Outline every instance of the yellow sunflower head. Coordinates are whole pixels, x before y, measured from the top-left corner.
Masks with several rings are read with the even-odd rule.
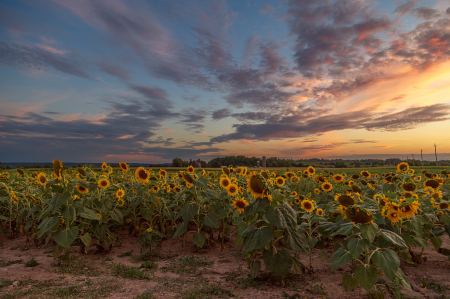
[[[368,171],[364,170],[363,172],[362,170],[360,174],[362,174],[360,175],[366,178],[370,178],[371,176],[371,175]]]
[[[323,216],[324,214],[324,213],[323,209],[319,208],[316,210],[316,214],[320,216]]]
[[[148,182],[150,177],[150,175],[148,171],[143,167],[138,167],[134,172],[136,177],[139,182],[144,183]]]
[[[62,162],[60,160],[56,160],[56,159],[51,162],[53,162],[53,166],[55,174],[60,181],[62,178],[61,174],[63,165],[62,166]]]
[[[228,189],[228,188],[232,183],[230,179],[229,180],[228,176],[225,176],[220,178],[219,183],[220,187],[224,189]]]
[[[399,214],[404,218],[410,218],[416,214],[420,206],[420,204],[418,201],[414,201],[414,202],[409,204],[405,202],[406,203],[402,203],[400,207],[400,212]]]
[[[340,204],[346,207],[349,206],[356,204],[354,198],[348,195],[344,195],[336,194],[335,199],[337,202],[338,200]]]
[[[104,172],[107,168],[107,163],[105,162],[103,162],[101,167]]]
[[[45,185],[47,184],[46,177],[45,173],[42,172],[38,174],[37,177],[38,183],[41,185]]]
[[[195,170],[193,166],[188,166],[187,171],[189,174],[193,174]]]
[[[409,169],[409,164],[405,162],[402,162],[398,164],[397,167],[397,171],[402,172],[407,172],[410,168]]]
[[[339,183],[343,182],[344,180],[344,176],[343,176],[339,174],[335,175],[333,177],[334,182]]]
[[[427,188],[431,188],[436,189],[440,187],[440,183],[437,180],[433,179],[429,179],[424,182],[424,187]]]
[[[402,220],[402,217],[399,212],[389,210],[386,214],[386,217],[391,221],[392,225],[394,225],[401,220]]]
[[[300,178],[298,176],[294,176],[290,179],[293,184],[298,184],[300,182]]]
[[[227,189],[229,195],[234,196],[239,194],[239,189],[237,185],[235,184],[231,184]]]
[[[123,189],[119,189],[115,192],[115,196],[118,198],[123,198],[125,194],[125,191]]]
[[[304,199],[301,203],[301,208],[308,213],[312,213],[310,212],[314,211],[314,204],[311,200],[307,199]]]
[[[263,197],[268,195],[270,193],[269,192],[266,181],[265,180],[261,175],[256,173],[257,172],[252,172],[248,177],[246,181],[247,185],[247,192],[251,194],[256,198],[260,197],[263,198]]]
[[[77,185],[75,186],[77,191],[81,194],[86,194],[90,191],[88,189],[80,185]]]
[[[285,184],[285,179],[282,177],[277,177],[276,180],[276,184],[279,186],[284,186]]]
[[[247,206],[249,204],[244,198],[244,197],[240,198],[236,198],[235,200],[232,200],[232,206],[234,206],[239,213],[243,212],[246,205]]]
[[[305,171],[306,173],[310,175],[314,175],[315,174],[315,170],[313,166],[309,166]]]
[[[121,168],[123,173],[126,174],[128,172],[129,168],[128,164],[122,161],[119,164],[120,168]]]
[[[167,175],[167,171],[162,169],[160,169],[159,174],[161,177],[165,178]]]
[[[103,189],[107,189],[109,187],[110,183],[110,181],[108,179],[104,178],[100,178],[97,182],[99,188]]]
[[[350,206],[346,208],[345,213],[346,217],[350,219],[353,223],[358,224],[356,223],[364,224],[372,222],[372,214],[363,208],[362,207],[354,206]]]
[[[117,204],[119,207],[123,207],[125,202],[123,198],[118,198],[117,203]]]
[[[321,187],[322,190],[326,192],[331,192],[333,187],[331,183],[327,182],[324,182]]]
[[[160,188],[159,186],[155,185],[154,184],[151,188],[153,192],[157,192],[155,193],[159,192]]]

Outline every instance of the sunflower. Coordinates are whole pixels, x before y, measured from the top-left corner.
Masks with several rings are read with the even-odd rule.
[[[56,177],[57,175],[58,180],[62,180],[61,173],[62,168],[62,164],[60,160],[56,160],[56,159],[51,162],[53,162],[53,166]]]
[[[123,198],[125,194],[125,191],[123,189],[119,189],[115,192],[115,196],[120,199],[121,198]]]
[[[324,213],[323,209],[319,208],[316,210],[316,214],[319,216],[323,216],[324,214]]]
[[[397,170],[400,172],[407,172],[410,168],[409,169],[409,164],[405,162],[402,162],[397,165]]]
[[[350,177],[352,178],[350,179],[357,180],[361,177],[359,176],[361,175],[355,174]]]
[[[90,191],[86,188],[84,188],[84,187],[80,185],[77,185],[75,186],[77,191],[81,194],[86,194]]]
[[[399,221],[402,220],[401,214],[395,211],[388,211],[388,214],[387,212],[386,216],[391,222],[393,226],[394,225]]]
[[[293,196],[297,196],[297,192],[296,191],[292,191],[291,194]]]
[[[229,195],[234,196],[239,194],[239,189],[237,185],[235,184],[231,184],[227,189]]]
[[[418,199],[418,195],[412,192],[410,192],[406,191],[405,194],[405,198],[413,198]]]
[[[290,179],[296,175],[294,173],[289,171],[290,172],[286,172],[285,175],[287,179]]]
[[[431,195],[433,199],[438,199],[443,197],[442,191],[439,190],[437,191]]]
[[[417,213],[419,206],[420,208],[420,204],[418,201],[414,201],[414,202],[410,204],[404,203],[400,206],[400,213],[402,217],[410,219],[408,218],[410,218]]]
[[[314,204],[311,200],[307,199],[304,199],[301,203],[301,208],[308,213],[311,213],[314,209]]]
[[[268,195],[268,191],[265,184],[264,178],[260,175],[259,176],[256,172],[252,172],[246,181],[247,185],[247,192],[251,194],[255,197],[257,198],[259,197],[263,198],[264,196]]]
[[[154,185],[151,187],[152,191],[157,192],[159,192],[160,188],[159,186]]]
[[[174,187],[173,190],[177,193],[181,192],[181,189],[178,185]]]
[[[345,213],[346,217],[350,219],[354,224],[361,223],[359,224],[364,224],[372,222],[372,214],[363,208],[362,207],[354,206],[350,206],[346,208]]]
[[[47,181],[46,182],[46,177],[45,173],[42,172],[38,174],[37,178],[40,185],[46,185]]]
[[[78,170],[79,174],[84,175],[82,176],[86,176],[86,175],[85,171],[81,168],[76,169]]]
[[[367,185],[371,190],[375,191],[375,186],[374,186],[370,183],[367,184]]]
[[[270,178],[268,173],[262,170],[261,169],[260,173],[264,179],[269,180],[269,178]],[[274,170],[274,176],[276,176],[276,172]]]
[[[284,186],[285,184],[285,179],[282,177],[277,177],[276,180],[276,184],[279,186]]]
[[[339,183],[343,182],[344,181],[344,177],[342,175],[338,174],[334,176],[333,177],[334,182]]]
[[[38,202],[40,201],[32,196],[25,194],[25,197],[30,199],[36,202]]]
[[[246,205],[247,206],[249,204],[244,198],[244,197],[240,198],[236,198],[235,200],[232,200],[232,206],[234,206],[239,213],[243,212]]]
[[[187,173],[183,171],[180,171],[180,174],[183,179],[185,182],[190,184],[191,187],[193,185],[193,181],[194,181],[192,177]]]
[[[227,169],[229,168],[225,166],[221,168],[223,169],[222,170],[223,174],[226,174],[228,176],[230,173],[229,169]]]
[[[310,175],[314,175],[315,174],[315,170],[313,166],[310,166],[303,172],[308,174]]]
[[[371,176],[371,174],[367,171],[363,170],[365,171],[361,171],[360,175],[361,173],[361,177],[362,176],[366,178],[370,178]]]
[[[442,202],[438,204],[439,209],[445,209],[449,208],[450,205],[446,202]]]
[[[122,207],[123,207],[125,202],[123,198],[118,198],[117,202],[117,206]]]
[[[119,165],[122,170],[123,174],[126,174],[128,172],[129,168],[128,164],[124,162],[121,161],[119,164]]]
[[[226,176],[227,177],[222,177],[219,182],[220,187],[222,187],[224,189],[228,189],[228,188],[232,183],[230,179]]]
[[[294,176],[290,179],[293,184],[298,184],[300,182],[300,178],[298,176]]]
[[[344,195],[336,194],[335,198],[334,198],[337,202],[338,200],[340,204],[347,207],[348,206],[356,204],[354,198],[348,195]]]
[[[108,179],[104,178],[100,178],[97,182],[97,183],[99,187],[99,188],[106,189],[109,187],[110,183]]]
[[[150,233],[154,230],[153,229],[149,227],[149,228],[146,229],[147,234],[148,233]]]
[[[107,163],[105,162],[103,162],[101,167],[104,172],[107,168]]]
[[[165,178],[167,175],[167,171],[162,169],[160,169],[159,174],[161,177]]]
[[[189,166],[187,167],[187,171],[189,174],[193,174],[195,170],[193,166]]]
[[[435,189],[439,188],[440,185],[438,181],[433,179],[429,179],[424,182],[424,186],[425,188],[428,187]]]
[[[149,181],[149,179],[150,175],[149,175],[148,171],[145,170],[144,167],[138,167],[135,171],[135,175],[138,181],[142,182],[140,183],[145,183]]]
[[[331,191],[333,187],[331,183],[327,182],[324,182],[321,187],[322,190],[326,192],[330,192]]]

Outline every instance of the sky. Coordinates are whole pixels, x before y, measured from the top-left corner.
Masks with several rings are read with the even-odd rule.
[[[134,162],[149,163],[170,162],[173,158],[209,160],[219,156],[234,155],[280,157],[297,159],[337,157],[382,158],[424,154],[431,157],[436,147],[439,159],[450,159],[450,1],[333,0],[145,1],[34,0],[18,1],[1,0],[0,5],[0,162],[47,162],[55,158],[68,162]]]

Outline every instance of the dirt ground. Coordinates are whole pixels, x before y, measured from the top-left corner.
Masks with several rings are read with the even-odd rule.
[[[313,254],[312,263],[315,270],[314,274],[290,275],[285,279],[283,284],[270,282],[268,273],[262,265],[262,273],[254,280],[249,277],[249,271],[244,259],[240,259],[239,248],[234,248],[234,240],[230,240],[223,248],[216,244],[209,249],[197,251],[189,235],[186,239],[186,246],[182,246],[181,239],[170,239],[163,241],[161,249],[152,255],[141,255],[140,245],[135,245],[137,238],[129,235],[127,231],[121,231],[111,251],[99,254],[94,245],[87,248],[87,254],[78,253],[75,246],[72,250],[72,262],[54,260],[51,251],[51,246],[39,248],[25,236],[14,239],[0,239],[0,298],[167,298],[250,298],[367,298],[365,291],[360,287],[350,292],[345,292],[340,284],[342,273],[351,271],[349,265],[330,272],[330,262],[333,250],[333,243],[324,248],[328,253],[328,262],[319,256],[316,249]],[[402,262],[401,266],[413,290],[396,290],[379,287],[384,293],[386,298],[450,298],[450,263],[449,258],[434,251],[431,246],[424,251],[427,260],[417,265],[409,265]],[[444,236],[443,247],[450,248],[450,240]],[[25,265],[33,259],[39,264],[31,268]],[[306,264],[308,255],[301,254],[302,261]],[[150,257],[154,263],[149,262],[145,263]],[[138,268],[142,265],[148,268]]]

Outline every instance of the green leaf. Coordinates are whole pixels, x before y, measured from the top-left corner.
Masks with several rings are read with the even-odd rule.
[[[249,231],[245,230],[242,234],[244,241],[244,246],[242,250],[243,253],[249,253],[258,250],[263,249],[266,245],[270,243],[270,242],[274,236],[274,233],[272,229],[268,227],[258,228],[258,229],[254,228]]]
[[[284,240],[287,246],[297,252],[308,252],[309,250],[308,244],[304,235],[304,234],[301,233],[297,231],[288,231],[285,236]]]
[[[419,244],[420,246],[424,248],[428,248],[429,247],[427,243],[423,238],[418,236],[414,236],[414,238],[413,238],[415,243]]]
[[[341,225],[340,229],[333,233],[332,236],[339,235],[344,235],[344,236],[348,235],[352,232],[353,228],[353,223],[346,223]]]
[[[446,225],[450,225],[450,216],[448,214],[444,213],[444,214],[440,216],[440,220],[444,222]]]
[[[395,283],[409,290],[412,290],[410,285],[407,281],[406,277],[401,269],[399,268],[393,280]]]
[[[363,252],[369,249],[370,245],[370,244],[369,240],[365,239],[353,238],[352,237],[349,241],[347,246],[349,250],[353,257],[353,258],[357,259],[361,254]]]
[[[80,236],[80,238],[82,241],[86,246],[90,246],[90,245],[92,241],[92,239],[89,233],[85,233],[84,235]]]
[[[293,259],[288,249],[284,248],[272,255],[271,251],[268,250],[263,253],[263,258],[265,266],[270,272],[276,276],[281,277],[285,277],[289,272],[293,264]]]
[[[258,198],[253,202],[246,206],[245,205],[244,212],[245,214],[250,216],[255,214],[259,212],[264,212],[270,205],[270,201],[265,197],[263,198]]]
[[[316,237],[312,237],[308,236],[307,238],[308,246],[309,244],[309,249],[311,250],[316,246],[317,242],[318,241]]]
[[[376,291],[370,291],[368,295],[369,299],[384,299],[385,297],[384,293]]]
[[[432,236],[430,237],[430,241],[431,241],[433,245],[437,252],[442,245],[442,241],[443,242],[439,237]]]
[[[411,231],[415,232],[416,234],[417,235],[421,236],[422,234],[422,225],[421,221],[417,218],[413,216],[410,220],[405,223],[405,226]]]
[[[71,193],[69,192],[65,192],[61,194],[60,194],[52,199],[52,207],[53,205],[52,213],[54,213],[65,203],[70,199]],[[70,218],[69,216],[68,218]]]
[[[320,250],[319,252],[319,256],[326,261],[328,261],[328,255],[326,251],[324,250]]]
[[[345,291],[347,292],[351,291],[355,289],[359,286],[359,282],[351,275],[345,272],[344,273],[342,277],[342,285]]]
[[[93,226],[93,231],[95,238],[97,238],[99,240],[104,236],[107,230],[107,224],[105,223],[100,224],[98,223],[94,223]]]
[[[109,214],[111,218],[120,224],[123,224],[123,215],[120,210],[116,210],[118,209],[112,211],[111,210]]]
[[[66,218],[76,219],[76,211],[74,207],[72,206],[67,206],[63,208],[61,212],[61,215]]]
[[[373,242],[375,237],[378,232],[378,226],[374,223],[370,223],[366,224],[362,224],[360,227],[361,232],[364,238],[368,240],[371,244]]]
[[[396,252],[390,249],[385,250],[387,251],[376,251],[372,256],[372,260],[374,264],[380,268],[389,279],[393,280],[399,268],[400,264],[400,260]]]
[[[201,222],[205,225],[212,228],[219,228],[220,222],[217,214],[213,211],[212,210],[209,214],[202,217]]]
[[[406,248],[406,244],[404,240],[399,235],[394,232],[383,229],[380,230],[380,231],[384,237],[390,241],[394,244],[402,248]]]
[[[290,205],[283,201],[277,208],[270,206],[267,210],[266,216],[269,223],[284,230],[297,230],[297,215]]]
[[[153,216],[154,212],[154,208],[141,208],[140,211],[140,215],[144,218],[149,219]]]
[[[53,246],[52,251],[53,256],[55,260],[61,256],[64,250],[64,246],[63,248],[62,246],[57,244],[58,245]]]
[[[248,267],[250,270],[250,274],[253,279],[257,277],[259,275],[261,267],[261,262],[259,261],[254,261],[248,260],[247,263]]]
[[[79,228],[75,226],[74,226],[67,230],[59,230],[55,233],[54,238],[55,242],[65,248],[68,249],[73,242],[77,237],[79,232]]]
[[[368,267],[363,266],[359,266],[355,268],[354,274],[356,279],[363,288],[368,292],[370,292],[370,291],[375,284],[378,278],[378,275],[376,267],[372,266]]]
[[[183,221],[183,223],[179,224],[176,231],[175,232],[173,236],[174,239],[179,236],[183,234],[187,231],[187,223],[186,225]]]
[[[88,208],[84,208],[84,211],[79,213],[80,217],[93,220],[100,220],[96,212]]]
[[[352,256],[350,252],[345,251],[343,247],[339,247],[334,253],[332,258],[331,265],[331,270],[333,271],[342,266],[352,261]]]
[[[411,238],[411,234],[407,232],[403,233],[400,234],[400,235],[403,239],[404,240],[406,245],[409,246],[410,246]]]
[[[58,223],[59,219],[56,215],[55,217],[47,218],[44,219],[38,227],[38,231],[37,235],[39,239],[40,238],[46,233],[52,229]]]
[[[293,258],[293,268],[292,266],[293,272],[294,274],[298,274],[300,275],[305,273],[305,269],[306,269],[305,265],[301,262],[300,256],[296,253],[294,257]]]
[[[197,214],[199,210],[199,206],[196,204],[186,204],[181,210],[180,212],[184,223],[189,223],[190,220]]]
[[[193,237],[193,241],[197,246],[201,248],[205,243],[206,238],[205,233],[201,232],[200,233],[194,234]]]

